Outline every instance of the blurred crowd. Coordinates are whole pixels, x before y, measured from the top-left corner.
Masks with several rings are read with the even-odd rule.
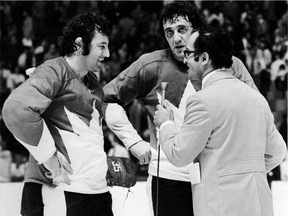
[[[0,113],[4,102],[11,92],[28,78],[25,72],[28,68],[36,67],[45,61],[60,56],[57,40],[66,21],[78,14],[84,13],[90,10],[104,15],[108,17],[113,27],[109,45],[110,56],[101,72],[101,81],[103,85],[111,80],[140,56],[145,53],[158,49],[164,48],[168,45],[157,34],[158,20],[161,9],[165,1],[112,1],[108,0],[96,1],[73,1],[67,0],[63,1],[0,1],[0,37],[1,41],[0,50]],[[221,26],[230,32],[234,40],[234,55],[242,60],[251,74],[259,90],[267,100],[274,114],[276,125],[287,144],[287,104],[288,44],[288,18],[287,1],[196,1],[197,6],[201,9],[209,23]],[[0,115],[0,182],[22,180],[25,169],[25,164],[28,158],[28,152],[13,136],[6,127]],[[136,159],[129,152],[125,152],[123,145],[108,128],[104,126],[105,150],[109,156],[118,153],[133,158],[138,176],[146,176],[145,166],[139,166]],[[146,140],[150,139],[147,130],[147,120],[145,116],[145,110],[140,101],[135,101],[126,108],[128,116],[139,133]],[[269,181],[282,179],[279,166],[268,175]]]

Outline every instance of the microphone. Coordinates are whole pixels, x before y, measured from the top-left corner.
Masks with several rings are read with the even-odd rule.
[[[161,98],[161,106],[163,106],[165,98],[165,94],[168,84],[168,82],[161,82],[162,97]]]
[[[157,153],[158,151],[157,166],[157,170],[156,187],[156,216],[160,215],[159,214],[159,174],[160,158],[160,144],[158,140]],[[165,98],[165,94],[168,84],[168,82],[161,82],[162,97],[161,98],[161,106],[163,106]]]

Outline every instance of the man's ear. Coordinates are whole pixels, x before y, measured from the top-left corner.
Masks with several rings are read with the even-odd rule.
[[[77,45],[77,50],[79,50],[83,52],[83,44],[82,37],[77,37],[75,41],[76,47]]]
[[[209,59],[209,54],[206,52],[205,51],[202,55],[202,60],[201,64],[204,65],[206,65],[208,63]]]

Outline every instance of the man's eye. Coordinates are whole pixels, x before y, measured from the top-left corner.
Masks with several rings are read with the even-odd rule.
[[[178,29],[178,32],[183,34],[187,32],[188,30],[188,28],[184,27],[182,27]]]
[[[169,39],[170,38],[172,37],[174,32],[172,30],[168,30],[167,32],[166,30],[166,35]]]

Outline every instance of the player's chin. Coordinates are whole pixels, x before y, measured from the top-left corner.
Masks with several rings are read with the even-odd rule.
[[[94,71],[96,71],[96,72],[101,70],[103,66],[103,64],[99,62],[97,62],[97,63],[94,67]]]
[[[184,61],[184,55],[183,51],[178,51],[180,52],[174,52],[174,54],[175,58],[179,61]]]

